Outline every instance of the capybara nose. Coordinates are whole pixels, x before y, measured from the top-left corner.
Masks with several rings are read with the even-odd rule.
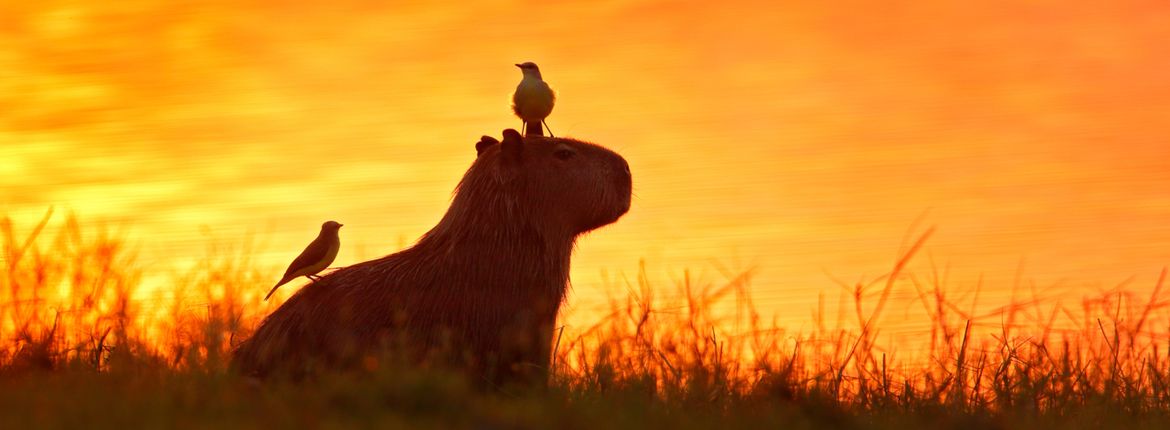
[[[614,181],[623,197],[625,199],[623,213],[629,209],[630,199],[632,192],[632,177],[628,163],[622,158],[618,159],[620,165],[616,170],[614,177]]]
[[[610,166],[616,177],[620,179],[629,180],[631,177],[630,169],[627,161],[623,158],[619,156],[614,159],[615,162],[612,164]]]
[[[621,158],[620,161],[621,169],[619,175],[620,179],[620,183],[627,186],[627,187],[632,185],[632,177],[631,173],[630,168],[627,161]]]

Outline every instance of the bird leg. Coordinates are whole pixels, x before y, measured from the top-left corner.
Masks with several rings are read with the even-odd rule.
[[[548,131],[551,138],[555,138],[551,130],[552,129],[548,127],[546,122],[545,122],[542,118],[541,123]]]
[[[521,135],[526,138],[529,137],[544,137],[544,128],[542,124],[542,120],[533,120],[529,121],[525,121],[523,126]]]

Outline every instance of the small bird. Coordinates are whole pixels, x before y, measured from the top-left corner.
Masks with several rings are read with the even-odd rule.
[[[264,299],[266,301],[282,285],[300,276],[304,276],[315,282],[321,278],[314,276],[329,266],[334,260],[339,250],[340,244],[338,232],[342,224],[334,221],[326,221],[322,226],[319,234],[290,265],[282,278],[267,294]]]
[[[526,135],[543,136],[543,127],[548,128],[544,121],[551,112],[555,103],[555,95],[547,83],[542,80],[541,72],[535,63],[531,62],[516,64],[522,71],[523,77],[513,96],[513,112],[524,121],[522,132]],[[551,130],[549,128],[549,135],[553,138]]]

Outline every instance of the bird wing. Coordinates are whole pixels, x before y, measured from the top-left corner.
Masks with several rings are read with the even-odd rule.
[[[524,82],[522,81],[518,86],[512,97],[512,110],[516,116],[521,117],[520,107],[522,94],[523,90]]]
[[[319,236],[307,246],[297,258],[290,264],[282,278],[269,292],[266,296],[265,300],[272,295],[278,287],[301,275],[298,271],[319,262],[324,259],[328,252],[329,248],[325,242],[325,238]]]
[[[319,237],[309,244],[295,260],[291,263],[284,276],[287,278],[299,276],[296,272],[304,268],[320,262],[324,259],[329,249],[327,242],[327,238]]]

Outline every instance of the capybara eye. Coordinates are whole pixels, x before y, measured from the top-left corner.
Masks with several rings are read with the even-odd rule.
[[[557,158],[561,160],[567,160],[571,158],[575,155],[575,152],[567,149],[559,149],[554,151],[553,155]]]

